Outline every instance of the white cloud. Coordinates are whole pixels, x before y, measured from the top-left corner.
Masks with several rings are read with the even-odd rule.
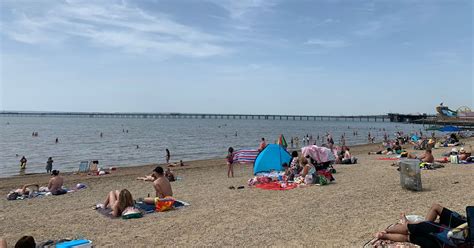
[[[124,2],[109,1],[91,2],[67,1],[53,5],[47,11],[34,13],[27,8],[13,8],[11,12],[11,18],[2,18],[2,32],[11,39],[19,42],[31,44],[48,44],[62,42],[68,39],[83,39],[95,45],[117,48],[128,52],[153,53],[163,56],[179,55],[181,56],[202,57],[226,54],[229,50],[221,45],[222,40],[218,36],[201,31],[195,28],[178,23],[169,17],[161,14],[150,14],[137,7],[133,7]]]
[[[318,46],[324,48],[338,48],[345,47],[349,45],[346,41],[342,40],[333,40],[315,39],[309,39],[303,44],[309,45],[313,45]]]
[[[355,34],[359,36],[370,36],[376,34],[382,27],[382,22],[380,21],[370,21],[366,23],[363,26],[358,29],[354,31],[354,35]]]
[[[437,62],[443,64],[456,64],[460,63],[461,59],[460,55],[458,53],[450,51],[436,51],[434,52],[428,53],[428,56],[432,59],[433,59]]]
[[[212,3],[226,11],[229,19],[232,23],[232,27],[237,30],[246,32],[253,31],[255,25],[259,23],[259,19],[263,13],[267,12],[271,12],[276,5],[278,1],[264,0],[206,0]]]
[[[237,0],[239,1],[233,0],[208,0],[223,8],[229,12],[229,16],[234,19],[238,19],[245,18],[245,15],[251,12],[256,11],[269,10],[275,5],[275,1],[263,0]]]

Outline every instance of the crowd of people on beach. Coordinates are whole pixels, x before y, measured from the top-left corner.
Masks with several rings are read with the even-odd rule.
[[[315,146],[317,141],[321,139],[321,147],[327,148],[334,160],[327,162],[320,163],[310,156],[299,153],[295,150],[291,151],[291,163],[283,163],[284,174],[283,181],[288,182],[303,181],[306,185],[327,183],[335,180],[332,174],[334,171],[333,164],[357,164],[357,158],[351,154],[351,149],[346,144],[345,133],[341,135],[339,146],[335,145],[334,139],[329,132],[322,136],[318,135],[315,140],[312,135],[306,134],[302,140],[303,146]],[[451,228],[467,223],[465,217],[439,205],[434,203],[423,222],[414,222],[409,220],[402,214],[400,223],[375,234],[375,238],[404,242],[411,242],[426,247],[435,247],[432,238],[428,237],[428,233],[439,232],[439,228],[434,230],[441,225]],[[449,135],[443,139],[438,140],[433,133],[429,138],[421,132],[409,135],[397,131],[393,140],[385,133],[380,149],[369,153],[369,155],[397,155],[411,159],[418,159],[422,163],[433,163],[437,161],[432,154],[432,150],[441,147],[448,147],[460,145],[459,137],[454,134]],[[156,166],[151,174],[136,179],[152,183],[155,196],[142,197],[138,200],[149,205],[155,205],[162,199],[173,197],[173,190],[170,182],[177,180],[176,174],[169,168],[176,166],[186,166],[181,159],[178,163],[171,163],[171,151],[166,147],[164,157],[168,168],[164,169],[160,166]],[[111,209],[111,215],[115,217],[141,215],[141,211],[136,206],[136,201],[128,189],[113,190],[107,194],[103,202],[94,206],[95,209]],[[51,174],[48,185],[41,187],[37,184],[27,184],[22,187],[11,192],[8,197],[28,196],[36,192],[49,192],[53,195],[60,195],[68,193],[63,184],[65,180],[58,170],[53,170],[53,158],[49,157],[46,162],[46,173]],[[234,147],[228,147],[226,160],[227,168],[227,177],[234,177]],[[461,161],[472,160],[471,154],[472,150],[468,153],[463,146],[459,151],[453,148],[447,156],[455,156]],[[29,247],[26,245],[35,242],[32,236],[25,236],[17,242],[24,244],[18,247]],[[423,154],[409,153],[402,148],[407,145],[420,150],[424,150]],[[300,141],[298,137],[291,137],[289,149],[298,148]],[[265,138],[261,138],[257,149],[261,153],[268,145]],[[28,161],[24,155],[19,161],[21,170],[25,170]],[[374,143],[375,137],[369,132],[367,137],[368,143]],[[5,240],[0,240],[0,248],[4,245]],[[440,216],[439,223],[433,222]],[[38,136],[37,132],[33,132],[33,136]],[[353,135],[359,135],[354,130]],[[123,132],[129,132],[124,128]],[[57,137],[55,143],[59,142]]]

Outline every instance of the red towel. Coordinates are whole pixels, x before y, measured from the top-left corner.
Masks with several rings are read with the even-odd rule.
[[[270,183],[258,184],[255,187],[262,189],[269,190],[289,190],[293,189],[297,187],[297,185],[293,183],[287,183],[285,188],[282,188],[280,182],[268,182]]]

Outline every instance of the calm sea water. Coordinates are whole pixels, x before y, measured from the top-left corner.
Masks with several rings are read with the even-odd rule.
[[[417,125],[383,122],[312,121],[274,120],[183,119],[130,119],[84,118],[30,117],[0,117],[0,177],[19,175],[19,159],[25,155],[28,161],[26,173],[34,173],[45,172],[45,164],[48,157],[53,157],[54,163],[53,168],[63,171],[76,171],[81,160],[100,160],[100,166],[125,166],[164,162],[165,148],[170,149],[173,162],[213,158],[225,158],[227,147],[242,148],[258,148],[260,137],[265,137],[269,143],[275,142],[280,134],[284,134],[289,144],[291,137],[302,137],[307,134],[312,135],[315,140],[319,134],[318,144],[321,144],[321,138],[327,130],[332,134],[337,144],[342,134],[346,132],[346,144],[358,144],[367,143],[368,132],[375,136],[377,141],[382,141],[385,131],[392,137],[397,130],[406,132],[419,131],[421,126]],[[34,131],[39,133],[38,137],[31,136]],[[354,130],[358,132],[358,136],[353,135]],[[99,137],[102,131],[103,137]],[[57,137],[59,142],[55,143]]]

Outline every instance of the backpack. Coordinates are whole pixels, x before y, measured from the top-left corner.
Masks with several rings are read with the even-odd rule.
[[[13,192],[7,195],[7,200],[16,200],[20,195],[20,194],[16,192]]]

